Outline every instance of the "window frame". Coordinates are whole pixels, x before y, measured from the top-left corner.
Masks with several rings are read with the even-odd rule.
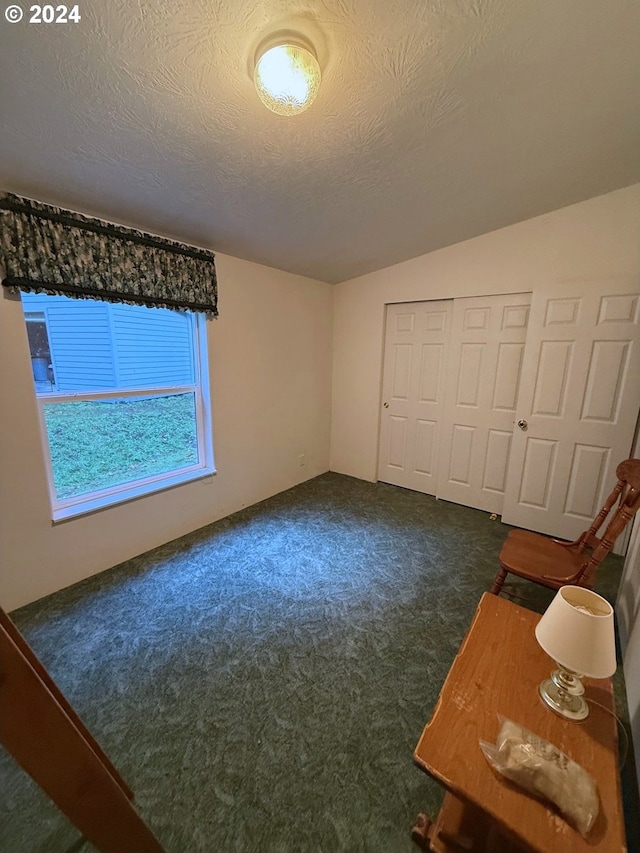
[[[206,319],[201,313],[188,312],[192,326],[194,382],[180,385],[127,387],[122,389],[111,388],[87,392],[54,391],[47,393],[38,393],[34,380],[33,386],[36,399],[47,481],[53,522],[64,521],[146,496],[158,493],[170,488],[214,475],[216,471],[213,452],[212,425],[208,361],[207,354]],[[52,459],[44,410],[46,404],[62,404],[73,402],[129,398],[142,399],[159,396],[176,395],[183,393],[194,393],[194,401],[198,459],[196,464],[63,499],[58,499],[55,486]]]

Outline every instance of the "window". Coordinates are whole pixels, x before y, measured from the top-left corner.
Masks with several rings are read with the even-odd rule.
[[[22,303],[27,329],[35,390],[48,451],[47,458],[53,518],[59,520],[98,509],[213,473],[213,467],[204,317],[186,312],[23,292]]]

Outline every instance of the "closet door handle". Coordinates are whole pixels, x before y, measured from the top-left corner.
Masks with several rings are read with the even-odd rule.
[[[389,408],[389,403],[385,401],[383,404],[384,408]]]
[[[528,428],[528,422],[524,419],[520,419],[517,423],[518,427],[523,431],[526,431]]]

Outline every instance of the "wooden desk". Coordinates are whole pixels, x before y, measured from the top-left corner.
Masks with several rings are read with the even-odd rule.
[[[551,673],[553,663],[536,642],[534,628],[541,616],[487,592],[481,599],[473,621],[447,677],[431,719],[424,730],[413,756],[417,765],[448,788],[441,812],[429,831],[427,848],[437,853],[531,851],[541,853],[618,853],[626,850],[618,762],[617,724],[612,714],[590,703],[590,716],[581,724],[560,718],[544,705],[538,694],[538,684]],[[478,741],[495,742],[500,726],[498,713],[518,723],[551,742],[587,770],[596,779],[600,800],[600,814],[586,841],[551,809],[498,776],[486,761]],[[585,681],[586,698],[613,709],[611,679]]]

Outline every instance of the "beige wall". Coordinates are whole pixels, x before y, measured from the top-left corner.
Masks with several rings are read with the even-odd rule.
[[[560,293],[564,282],[623,279],[626,290],[630,279],[640,286],[640,184],[541,216],[338,285],[335,293],[332,404],[331,470],[372,481],[376,479],[385,307],[385,303],[529,291],[556,281]]]
[[[169,490],[75,520],[52,525],[25,328],[19,298],[0,293],[0,550],[0,604],[8,611],[107,568],[328,470],[329,454],[332,310],[333,286],[218,254],[220,318],[207,322],[216,466],[218,473],[211,478]],[[299,467],[299,455],[305,453],[307,465]]]

